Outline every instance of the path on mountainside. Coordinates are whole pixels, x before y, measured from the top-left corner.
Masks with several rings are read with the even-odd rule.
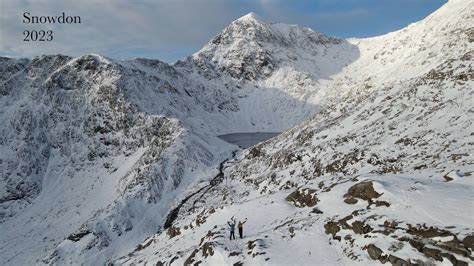
[[[185,198],[174,208],[170,211],[163,226],[164,229],[167,229],[172,226],[173,222],[177,219],[179,212],[180,208],[190,199],[194,196],[200,193],[202,194],[193,202],[193,207],[210,189],[221,183],[224,179],[224,174],[223,172],[224,168],[224,164],[230,160],[230,159],[234,159],[238,151],[237,149],[232,152],[232,157],[224,160],[219,164],[219,173],[210,180],[209,184],[192,193]]]

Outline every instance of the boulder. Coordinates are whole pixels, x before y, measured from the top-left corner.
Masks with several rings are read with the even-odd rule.
[[[369,245],[365,247],[368,253],[370,258],[374,260],[379,260],[382,256],[383,253],[382,250],[373,244],[369,244]]]
[[[373,187],[373,182],[371,181],[363,181],[361,182],[356,184],[349,188],[348,192],[344,195],[344,197],[349,198],[357,198],[369,201],[371,203],[372,199],[380,197],[383,194],[377,193]]]

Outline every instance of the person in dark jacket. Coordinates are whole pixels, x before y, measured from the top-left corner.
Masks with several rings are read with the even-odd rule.
[[[242,221],[239,221],[238,226],[239,235],[242,240],[243,236],[243,225],[246,223],[247,219],[246,217],[245,219],[242,223]]]
[[[230,232],[230,240],[234,239],[235,241],[235,221],[236,220],[232,219],[231,220],[227,222],[229,226]]]

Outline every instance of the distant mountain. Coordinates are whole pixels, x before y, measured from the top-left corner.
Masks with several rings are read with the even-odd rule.
[[[466,265],[473,262],[474,210],[472,206],[473,172],[474,5],[473,1],[451,0],[432,15],[399,31],[375,38],[340,40],[298,26],[266,22],[253,12],[233,22],[198,52],[173,65],[147,59],[119,61],[96,55],[87,55],[76,58],[61,55],[43,56],[30,59],[0,58],[0,144],[0,261],[2,265],[39,264],[226,264],[315,265],[386,263],[403,265],[424,263]],[[277,137],[243,151],[216,137],[227,132],[284,132]],[[226,222],[232,217],[249,219],[244,226],[245,239],[229,241]]]
[[[222,72],[236,79],[253,80],[267,79],[286,72],[297,72],[310,78],[316,79],[334,74],[357,57],[357,49],[344,40],[329,37],[306,28],[278,23],[269,23],[264,21],[252,12],[235,21],[222,32],[215,37],[202,49],[191,57],[193,62],[199,67],[200,72],[213,77],[215,72]]]

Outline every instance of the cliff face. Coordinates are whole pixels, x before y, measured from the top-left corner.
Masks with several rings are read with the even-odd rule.
[[[97,247],[104,248],[125,232],[135,230],[139,236],[145,231],[159,228],[169,206],[168,198],[178,193],[181,184],[188,184],[193,178],[193,171],[208,167],[222,154],[211,147],[219,140],[206,140],[189,131],[191,126],[183,126],[177,118],[166,113],[174,111],[184,106],[183,101],[163,107],[165,101],[185,92],[179,87],[174,89],[158,76],[148,75],[143,70],[150,69],[157,70],[161,65],[151,68],[139,60],[135,62],[116,62],[96,55],[89,55],[77,58],[63,56],[43,56],[29,61],[4,59],[2,72],[9,75],[2,83],[2,147],[1,158],[2,172],[1,187],[2,225],[5,229],[2,241],[11,245],[3,250],[4,254],[15,254],[19,248],[33,250],[30,259],[44,257],[44,250],[32,248],[39,245],[48,248],[53,248],[77,230],[89,232],[92,237],[88,248]],[[133,216],[144,217],[146,207],[155,206],[156,210],[147,218],[154,221],[147,227],[133,228],[139,219]],[[137,96],[154,98],[161,109],[149,110],[149,101],[140,106],[136,103],[141,99]],[[13,256],[20,262],[26,258]],[[15,242],[11,241],[13,235],[18,235]],[[106,219],[108,225],[100,226]],[[142,84],[143,90],[136,89]]]

